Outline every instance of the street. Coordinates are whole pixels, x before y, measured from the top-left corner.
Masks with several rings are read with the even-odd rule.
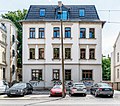
[[[100,105],[105,106],[120,106],[120,91],[115,91],[115,94],[113,98],[103,97],[97,97],[97,98],[92,95],[88,94],[86,97],[80,96],[76,96],[70,97],[68,94],[65,98],[57,97],[49,97],[49,93],[47,92],[44,93],[44,92],[40,94],[35,92],[31,95],[26,95],[23,97],[12,97],[10,98],[5,95],[0,95],[0,106],[9,106],[7,105],[12,106],[43,106],[41,105],[46,106],[62,106],[60,105],[67,106],[72,106],[76,105],[83,106],[102,106]]]

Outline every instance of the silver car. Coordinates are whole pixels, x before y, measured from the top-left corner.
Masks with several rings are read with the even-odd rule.
[[[95,95],[96,97],[101,95],[105,95],[111,97],[113,97],[114,91],[110,85],[106,83],[96,83],[95,85],[91,87],[91,94]]]
[[[0,93],[6,93],[7,89],[9,88],[8,83],[4,80],[0,80]]]
[[[83,96],[86,96],[86,91],[87,93],[86,86],[83,84],[85,83],[79,82],[77,83],[73,83],[73,85],[71,87],[69,92],[70,96],[77,94],[83,94]]]

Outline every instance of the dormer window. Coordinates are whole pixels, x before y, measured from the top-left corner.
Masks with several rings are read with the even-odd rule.
[[[43,17],[45,16],[45,9],[40,9],[40,16]]]
[[[57,15],[57,19],[67,20],[68,18],[68,11],[62,11],[62,13],[58,12]]]
[[[80,17],[84,17],[85,15],[85,9],[80,9],[79,11],[79,15]]]

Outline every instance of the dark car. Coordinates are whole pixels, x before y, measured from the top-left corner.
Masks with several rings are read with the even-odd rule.
[[[114,91],[113,89],[109,84],[105,83],[96,83],[95,85],[91,87],[91,91],[90,89],[91,94],[95,95],[96,97],[101,95],[105,95],[111,97],[113,97]]]
[[[29,83],[18,83],[14,84],[11,88],[10,87],[7,91],[8,98],[9,97],[13,95],[18,96],[24,96],[26,94],[32,94],[33,88],[31,84]]]

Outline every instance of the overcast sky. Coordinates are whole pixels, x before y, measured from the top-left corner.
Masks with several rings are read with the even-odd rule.
[[[74,4],[85,5],[95,5],[99,15],[100,19],[100,20],[105,21],[106,21],[106,23],[103,28],[102,33],[102,49],[103,47],[102,51],[103,55],[104,55],[108,56],[106,55],[110,54],[110,56],[113,49],[113,46],[118,35],[120,30],[120,0],[60,0],[62,1],[64,5],[70,5],[68,4],[76,5]],[[50,5],[55,5],[53,4],[57,5],[59,0],[0,0],[0,14],[1,14],[7,11],[14,11],[20,9],[20,10],[24,9],[28,9],[30,5],[40,5],[44,4],[43,5],[47,4]],[[108,21],[112,22],[116,22],[114,23],[108,23]],[[106,11],[107,10],[116,10],[114,11]],[[105,10],[105,11],[101,11],[101,10]]]

